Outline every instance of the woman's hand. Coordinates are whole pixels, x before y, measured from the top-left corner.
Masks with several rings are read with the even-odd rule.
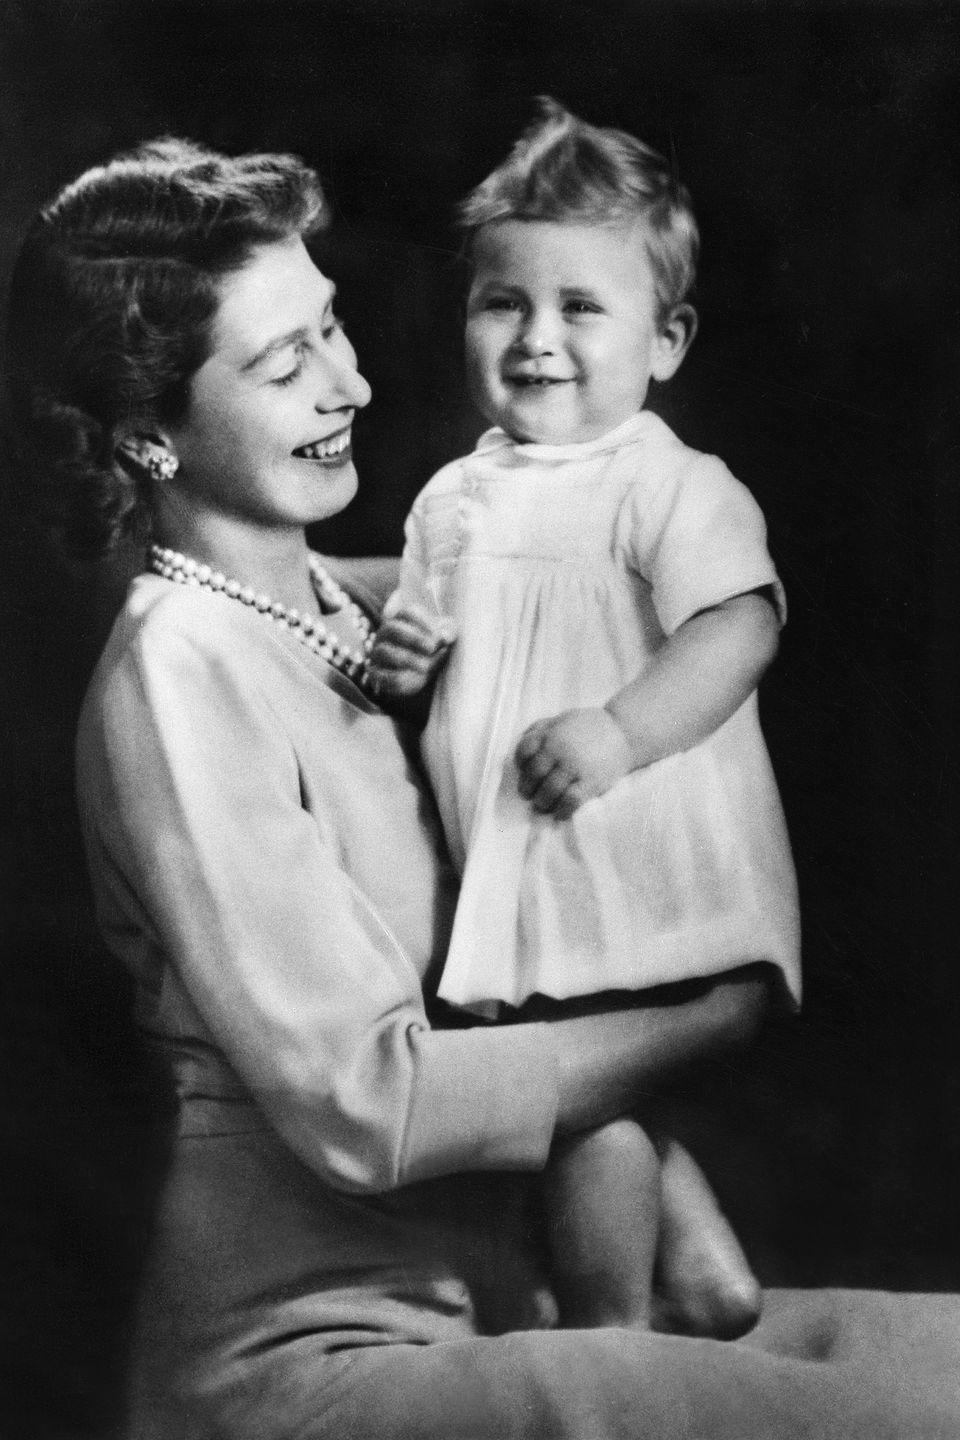
[[[372,690],[376,695],[395,700],[406,700],[421,695],[432,683],[447,658],[455,636],[450,622],[432,616],[422,607],[394,596],[385,604],[382,623],[378,628],[370,655],[368,672]]]
[[[601,707],[571,710],[534,723],[523,734],[514,754],[520,774],[519,791],[540,813],[552,813],[558,818],[566,818],[587,800],[603,794],[618,780],[635,768],[633,753],[626,734],[611,714]]]

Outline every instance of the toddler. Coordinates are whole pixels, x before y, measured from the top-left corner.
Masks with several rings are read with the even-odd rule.
[[[400,589],[390,602],[371,657],[374,682],[388,699],[430,701],[421,747],[463,886],[439,996],[454,1006],[493,1016],[505,1005],[532,1015],[561,1017],[579,1006],[640,1003],[651,986],[699,981],[749,965],[768,965],[788,998],[799,999],[798,914],[793,869],[781,806],[758,722],[756,687],[775,652],[785,606],[757,505],[719,459],[688,449],[646,405],[649,384],[675,374],[696,332],[696,315],[688,302],[699,241],[687,194],[660,157],[626,133],[596,129],[545,99],[541,117],[459,209],[472,271],[465,320],[470,393],[490,425],[472,454],[441,469],[419,496],[408,519]],[[755,1319],[759,1291],[736,1241],[692,1159],[676,1143],[655,1142],[634,1122],[619,1122],[569,1144],[550,1164],[545,1195],[564,1323],[651,1324],[654,1256],[668,1304],[656,1321],[710,1334],[736,1333]]]

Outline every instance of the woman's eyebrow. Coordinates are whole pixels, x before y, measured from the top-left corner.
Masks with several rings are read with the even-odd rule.
[[[300,326],[275,337],[269,341],[241,366],[241,374],[254,369],[273,355],[291,346],[305,342],[309,337],[308,327]],[[336,296],[336,286],[331,283],[326,293],[323,310],[325,315],[334,304]]]
[[[300,327],[273,338],[242,365],[241,372],[246,372],[255,368],[276,353],[294,345],[304,342],[308,337],[308,330],[304,327]]]

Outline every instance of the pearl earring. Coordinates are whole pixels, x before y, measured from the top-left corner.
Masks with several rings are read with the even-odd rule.
[[[152,452],[147,459],[147,468],[150,478],[156,483],[160,484],[171,481],[179,470],[179,461],[172,453],[165,449]]]

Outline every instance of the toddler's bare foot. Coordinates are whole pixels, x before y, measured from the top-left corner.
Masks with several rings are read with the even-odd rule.
[[[738,1242],[701,1170],[686,1150],[675,1140],[666,1140],[661,1151],[661,1224],[656,1273],[657,1298],[654,1308],[654,1328],[663,1331],[731,1340],[747,1332],[757,1322],[761,1307],[761,1289]]]

